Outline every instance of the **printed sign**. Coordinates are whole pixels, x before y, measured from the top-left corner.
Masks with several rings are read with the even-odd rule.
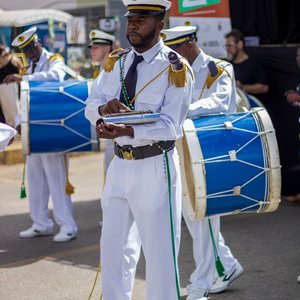
[[[225,36],[231,29],[231,24],[229,8],[229,0],[180,0],[172,2],[170,14],[170,27],[189,25],[197,26],[197,36],[199,48],[203,49],[203,51],[210,55],[220,58],[226,58],[225,41]]]
[[[184,0],[182,1],[178,1],[179,3],[179,11],[180,13],[199,8],[201,8],[216,4],[220,3],[222,1],[220,0]]]

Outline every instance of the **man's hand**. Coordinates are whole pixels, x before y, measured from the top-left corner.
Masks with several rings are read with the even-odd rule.
[[[96,130],[97,136],[98,138],[111,139],[112,139],[123,136],[127,136],[134,137],[134,132],[133,128],[124,124],[105,123],[101,123],[96,126]]]
[[[123,112],[130,111],[130,109],[125,105],[117,99],[115,98],[111,100],[106,104],[101,107],[101,115],[105,115],[110,114]]]
[[[4,78],[3,82],[8,83],[13,82],[17,82],[19,85],[22,80],[22,76],[18,74],[10,74],[8,75]]]
[[[300,97],[296,91],[294,90],[289,90],[284,93],[284,94],[286,97],[288,102],[292,104],[296,104],[295,103],[300,101]]]
[[[243,91],[243,84],[238,80],[236,80],[236,87],[242,89]]]

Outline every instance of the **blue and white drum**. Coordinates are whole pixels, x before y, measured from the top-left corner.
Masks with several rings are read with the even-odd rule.
[[[100,147],[96,136],[95,129],[84,116],[85,105],[85,101],[88,97],[91,81],[76,81],[71,80],[62,82],[33,82],[21,82],[21,116],[22,144],[23,154],[27,155],[31,153],[61,153],[87,151],[97,151]]]
[[[232,214],[244,212],[270,212],[277,209],[280,201],[281,189],[281,177],[278,147],[273,126],[269,116],[264,108],[254,108],[247,112],[243,113],[212,115],[192,120],[187,119],[184,124],[184,136],[178,145],[183,184],[183,203],[191,220],[199,220],[210,216]]]
[[[245,93],[244,91],[238,88],[236,88],[237,94],[238,95],[237,100],[237,111],[239,112],[243,112],[255,107],[261,107],[265,108],[261,101],[259,100],[254,96],[250,94]]]

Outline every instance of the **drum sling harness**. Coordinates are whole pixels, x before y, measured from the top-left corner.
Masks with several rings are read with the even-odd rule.
[[[213,248],[215,259],[215,263],[216,269],[218,273],[219,277],[220,277],[224,276],[224,272],[225,270],[221,260],[218,254],[217,248],[215,242],[214,236],[213,233],[210,219],[208,217],[208,222],[209,226],[210,234],[212,242]]]
[[[22,156],[24,157],[24,160],[23,169],[22,180],[20,192],[20,199],[26,198],[27,197],[25,185],[25,178],[26,162],[26,156]]]

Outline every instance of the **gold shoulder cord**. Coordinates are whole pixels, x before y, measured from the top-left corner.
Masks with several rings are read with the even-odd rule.
[[[135,100],[140,93],[154,81],[167,70],[168,70],[169,66],[167,67],[160,72],[153,78],[142,87],[130,102],[131,106]]]
[[[28,64],[25,54],[21,52],[14,52],[12,55],[16,57],[21,60],[22,64],[22,68],[19,69],[19,75],[23,76],[24,75],[26,74],[27,70]]]

